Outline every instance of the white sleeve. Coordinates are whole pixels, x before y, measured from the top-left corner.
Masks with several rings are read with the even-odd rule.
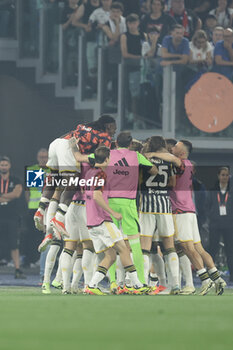
[[[96,10],[94,10],[91,14],[89,18],[89,21],[93,23],[96,21],[96,16],[97,18],[96,14]]]

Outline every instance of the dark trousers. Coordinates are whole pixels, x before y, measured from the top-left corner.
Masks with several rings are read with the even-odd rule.
[[[233,280],[233,228],[223,228],[219,229],[215,227],[210,227],[209,246],[209,252],[213,258],[214,259],[219,249],[219,245],[220,237],[222,236],[224,240],[225,253],[226,255],[228,268],[230,273],[230,279]]]
[[[29,265],[30,263],[34,263],[39,260],[40,255],[38,251],[38,246],[41,242],[44,236],[44,234],[40,231],[38,231],[35,227],[34,220],[33,218],[36,211],[37,210],[29,209],[27,214],[24,220],[25,220],[25,225],[22,236],[21,241],[21,253],[25,256],[24,265]]]
[[[11,258],[10,252],[13,250],[17,249],[19,246],[20,241],[19,218],[15,217],[9,218],[0,218],[0,259],[5,259],[9,261]]]

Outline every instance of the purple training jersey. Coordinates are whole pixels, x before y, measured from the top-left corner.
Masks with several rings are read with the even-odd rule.
[[[194,212],[196,211],[192,196],[192,177],[193,167],[191,162],[187,159],[183,160],[182,161],[182,172],[176,176],[176,184],[170,192],[170,197],[172,205],[172,212],[174,213],[185,212]]]
[[[87,222],[87,226],[90,227],[97,226],[101,225],[104,221],[112,222],[111,216],[94,201],[93,195],[95,190],[101,190],[104,198],[105,202],[108,203],[108,197],[107,186],[106,181],[107,177],[104,171],[100,169],[95,168],[89,170],[86,174],[85,178],[86,182],[86,204]]]

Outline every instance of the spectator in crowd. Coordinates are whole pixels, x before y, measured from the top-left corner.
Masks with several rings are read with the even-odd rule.
[[[19,278],[23,279],[26,278],[23,273],[20,269],[20,262],[19,243],[20,239],[19,234],[19,222],[18,205],[17,199],[19,199],[22,193],[22,184],[18,178],[11,174],[11,164],[10,159],[6,156],[0,157],[0,180],[1,184],[0,191],[0,242],[1,240],[0,247],[3,255],[5,254],[4,258],[8,258],[7,254],[11,253],[11,257],[13,261],[15,268],[15,278]]]
[[[23,245],[25,258],[24,264],[30,266],[31,263],[37,262],[40,256],[37,250],[37,248],[41,241],[41,236],[39,232],[35,227],[34,220],[34,215],[39,205],[41,194],[42,189],[33,187],[28,189],[25,193],[27,204],[28,209],[27,213],[26,222],[27,228],[25,233]],[[48,152],[46,148],[41,148],[37,154],[37,163],[31,166],[27,167],[27,171],[34,170],[38,170],[43,169],[46,173],[47,169],[46,164],[48,160]]]
[[[100,1],[98,0],[87,0],[80,4],[80,5],[77,12],[75,14],[72,19],[72,25],[84,29],[87,33],[91,32],[91,24],[89,20],[90,16],[94,11],[100,7]]]
[[[97,38],[98,32],[96,32],[96,27],[92,27],[92,23],[90,21],[90,17],[93,12],[100,7],[100,0],[87,0],[81,4],[78,10],[75,14],[73,18],[72,23],[75,27],[82,28],[86,33],[86,47],[87,69],[87,82],[86,87],[87,91],[91,96],[97,92]]]
[[[227,260],[227,264],[229,269],[230,275],[230,281],[233,281],[233,229],[232,231],[233,223],[233,194],[232,190],[230,186],[230,175],[229,168],[225,167],[221,167],[218,171],[218,180],[214,188],[209,192],[208,201],[207,211],[209,218],[209,229],[210,233],[209,242],[209,250],[214,260],[219,249],[219,245],[220,237],[222,236],[224,240],[224,244]]]
[[[184,27],[184,36],[190,40],[194,34],[196,30],[201,29],[202,23],[200,19],[192,10],[188,9],[186,9],[184,4],[184,0],[171,0],[171,8],[169,12],[169,13],[176,21],[176,22]]]
[[[64,78],[64,82],[66,86],[73,86],[77,85],[77,80],[78,68],[77,63],[78,41],[78,37],[77,33],[76,28],[73,24],[74,18],[78,11],[79,7],[81,3],[81,0],[66,0],[66,2],[62,12],[61,19],[61,24],[63,29],[64,43],[65,48],[64,53],[65,51],[64,70],[65,71]]]
[[[207,35],[208,40],[211,41],[212,41],[213,33],[214,29],[217,25],[217,20],[215,16],[210,14],[208,14],[204,22],[204,26],[203,28]]]
[[[165,3],[164,0],[151,0],[151,11],[149,15],[143,16],[145,17],[141,20],[141,24],[140,27],[142,32],[146,33],[153,32],[152,28],[153,29],[155,29],[160,34],[159,38],[158,43],[161,43],[164,37],[170,33],[172,27],[176,22],[173,17],[165,13],[164,12]]]
[[[160,59],[161,61],[160,52],[161,46],[159,43],[160,32],[157,29],[152,27],[153,28],[148,29],[147,37],[147,41],[143,42],[142,50],[142,54],[143,58],[141,61],[141,75],[140,98],[140,114],[144,119],[147,124],[147,128],[155,127],[160,128],[162,127],[161,118],[161,113],[162,89],[161,90],[162,82],[162,69],[160,65]]]
[[[112,5],[112,0],[101,0],[102,7],[100,7],[93,11],[91,15],[90,14],[89,22],[91,22],[92,28],[93,28],[95,24],[98,29],[103,28],[104,24],[109,21],[111,5]]]
[[[213,31],[213,35],[211,43],[213,47],[213,49],[216,45],[216,43],[223,40],[224,30],[224,28],[220,26],[217,26]]]
[[[67,0],[65,3],[64,10],[63,8],[62,14],[61,23],[64,30],[70,27],[72,27],[72,23],[74,15],[76,14],[79,7],[80,0]]]
[[[225,28],[233,26],[232,25],[232,17],[231,12],[228,7],[228,0],[218,0],[218,7],[217,7],[209,12],[209,14],[214,14],[217,19],[217,24]]]
[[[122,3],[118,2],[113,2],[111,6],[109,19],[102,28],[107,38],[108,43],[107,50],[107,59],[108,65],[105,67],[106,71],[106,86],[111,86],[106,97],[106,102],[105,106],[112,108],[116,108],[117,103],[118,83],[118,65],[121,61],[120,38],[121,34],[125,33],[127,30],[125,17],[123,17],[123,7]],[[107,83],[111,82],[111,84]]]
[[[176,127],[179,128],[181,127],[181,123],[182,117],[185,113],[184,108],[184,102],[185,87],[186,83],[190,80],[190,72],[188,75],[187,64],[189,62],[189,58],[190,52],[189,43],[188,39],[184,37],[184,27],[179,24],[175,24],[172,30],[171,35],[167,36],[163,39],[161,51],[162,60],[160,64],[163,67],[170,65],[174,65],[173,70],[176,71],[176,77],[177,75],[176,84]],[[183,128],[185,123],[182,123]]]
[[[211,66],[212,64],[212,47],[210,43],[208,42],[206,33],[202,30],[199,30],[195,32],[195,33],[190,44],[190,63],[195,65],[200,69],[202,70]]]
[[[119,43],[119,39],[121,35],[127,31],[126,22],[125,18],[121,15],[123,15],[123,8],[122,4],[118,2],[114,2],[111,7],[109,20],[102,28],[104,32],[107,36],[109,40],[109,45],[114,45],[118,43]]]
[[[189,9],[192,9],[196,14],[204,23],[206,16],[211,8],[211,6],[212,0],[185,0],[185,7]]]
[[[129,89],[131,98],[131,106],[129,109],[131,110],[130,117],[128,117],[129,122],[132,123],[133,127],[137,129],[140,128],[144,128],[144,124],[139,114],[139,108],[140,86],[141,73],[140,70],[140,60],[142,56],[142,43],[146,41],[146,37],[144,33],[139,33],[139,16],[135,14],[132,14],[126,17],[127,28],[127,32],[121,35],[120,41],[122,57],[125,59],[129,59],[128,62],[127,69],[129,85]],[[151,51],[146,54],[149,55],[153,55],[155,54]]]
[[[217,42],[214,51],[214,64],[213,71],[221,74],[225,76],[232,81],[233,77],[233,30],[230,28],[228,28],[224,30],[223,39],[222,41]]]
[[[140,17],[143,18],[145,14],[146,15],[149,15],[151,11],[151,0],[145,0],[141,2],[140,13]]]
[[[162,59],[161,64],[162,66],[173,65],[179,65],[183,66],[187,64],[189,60],[190,49],[189,46],[189,42],[184,36],[184,31],[185,31],[183,26],[179,24],[175,24],[177,25],[174,25],[172,30],[171,35],[165,36],[162,43],[161,55],[163,60]]]

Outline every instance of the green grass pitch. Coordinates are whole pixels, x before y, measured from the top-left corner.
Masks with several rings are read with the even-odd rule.
[[[229,289],[221,296],[215,296],[213,293],[203,297],[195,296],[110,296],[61,295],[60,291],[52,290],[52,295],[42,295],[39,288],[0,287],[1,318],[0,329],[0,350],[53,350],[84,349],[103,350],[107,349],[116,350],[126,349],[131,350],[163,349],[196,350],[224,350],[233,349],[233,290]]]

